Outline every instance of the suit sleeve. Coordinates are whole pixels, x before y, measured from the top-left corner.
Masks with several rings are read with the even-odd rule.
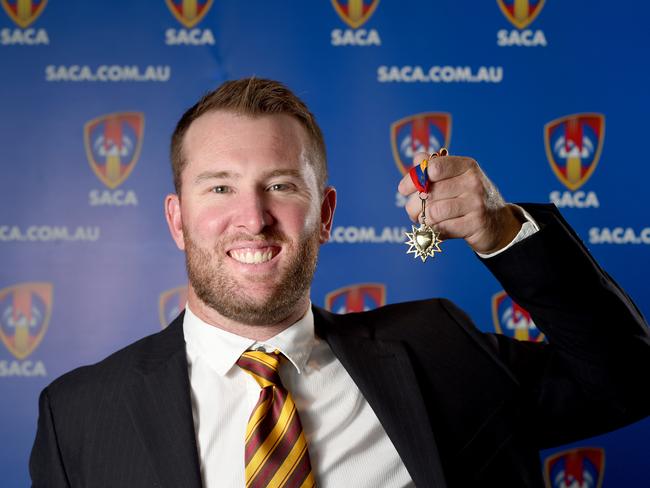
[[[57,488],[70,487],[63,462],[57,436],[52,409],[47,388],[41,392],[39,400],[39,414],[36,438],[32,449],[29,466],[33,488]]]
[[[483,261],[514,301],[530,312],[536,324],[545,334],[548,344],[543,345],[519,342],[503,336],[497,336],[498,355],[520,382],[524,404],[529,406],[530,420],[538,444],[543,447],[564,443],[615,429],[650,415],[650,391],[647,387],[647,376],[650,371],[650,339],[647,325],[639,310],[627,295],[595,261],[578,237],[552,205],[523,205],[540,225],[540,231],[503,253]]]

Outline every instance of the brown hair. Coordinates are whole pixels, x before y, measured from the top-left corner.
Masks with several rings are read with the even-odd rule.
[[[221,110],[252,117],[273,114],[284,114],[294,117],[306,131],[312,147],[309,162],[313,165],[321,191],[324,189],[327,178],[326,148],[321,130],[312,114],[303,101],[281,83],[273,80],[252,77],[243,79],[227,81],[214,90],[206,94],[193,106],[185,112],[177,124],[171,139],[171,160],[175,191],[180,196],[181,189],[181,174],[187,163],[183,155],[183,137],[193,121],[208,112]]]

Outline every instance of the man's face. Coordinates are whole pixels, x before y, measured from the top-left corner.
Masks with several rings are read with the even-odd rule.
[[[309,163],[308,140],[305,131],[295,119],[285,115],[270,115],[253,118],[220,111],[205,114],[193,122],[184,137],[183,152],[187,164],[182,174],[182,194],[180,200],[168,196],[167,211],[170,228],[179,247],[185,250],[187,267],[191,288],[203,303],[228,319],[247,325],[272,325],[283,321],[306,302],[316,263],[319,245],[328,239],[335,199],[333,189],[327,189],[324,197],[319,190],[314,169]]]

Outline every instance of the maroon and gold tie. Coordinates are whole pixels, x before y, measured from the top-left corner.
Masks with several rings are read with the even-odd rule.
[[[290,488],[307,488],[315,486],[305,438],[295,404],[291,396],[281,383],[278,373],[280,358],[277,353],[270,354],[260,351],[245,351],[237,362],[238,366],[251,375],[262,388],[259,399],[248,422],[245,440],[245,475],[247,488],[275,487]]]

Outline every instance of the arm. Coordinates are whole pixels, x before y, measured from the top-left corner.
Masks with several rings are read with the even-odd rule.
[[[39,411],[38,428],[34,445],[32,449],[29,466],[32,483],[32,487],[36,488],[43,487],[70,487],[70,485],[65,470],[58,442],[56,430],[47,389],[41,393],[39,400]]]
[[[526,209],[540,225],[540,231],[501,254],[483,261],[513,299],[531,313],[536,324],[545,334],[549,343],[544,345],[523,343],[497,335],[498,355],[518,378],[527,396],[526,400],[535,416],[534,423],[540,445],[547,446],[597,434],[632,422],[650,414],[650,393],[644,385],[650,369],[650,339],[647,326],[638,309],[626,294],[598,265],[577,236],[552,205],[528,205]]]
[[[638,309],[614,281],[601,269],[569,226],[551,205],[524,206],[541,228],[538,232],[498,254],[482,260],[513,299],[531,313],[537,325],[545,334],[550,344],[543,345],[514,341],[502,336],[491,336],[501,360],[518,379],[528,424],[525,429],[536,437],[530,441],[541,446],[559,444],[619,427],[650,414],[650,392],[642,386],[650,369],[650,341],[647,327]],[[446,156],[430,160],[427,172],[432,185],[427,198],[427,223],[435,225],[445,238],[464,238],[476,253],[490,254],[503,249],[522,227],[514,206],[506,204],[496,188],[471,158]],[[406,209],[411,219],[416,220],[421,207],[413,182],[408,175],[399,184],[399,192],[410,197]],[[421,153],[415,156],[416,163],[427,155]]]

